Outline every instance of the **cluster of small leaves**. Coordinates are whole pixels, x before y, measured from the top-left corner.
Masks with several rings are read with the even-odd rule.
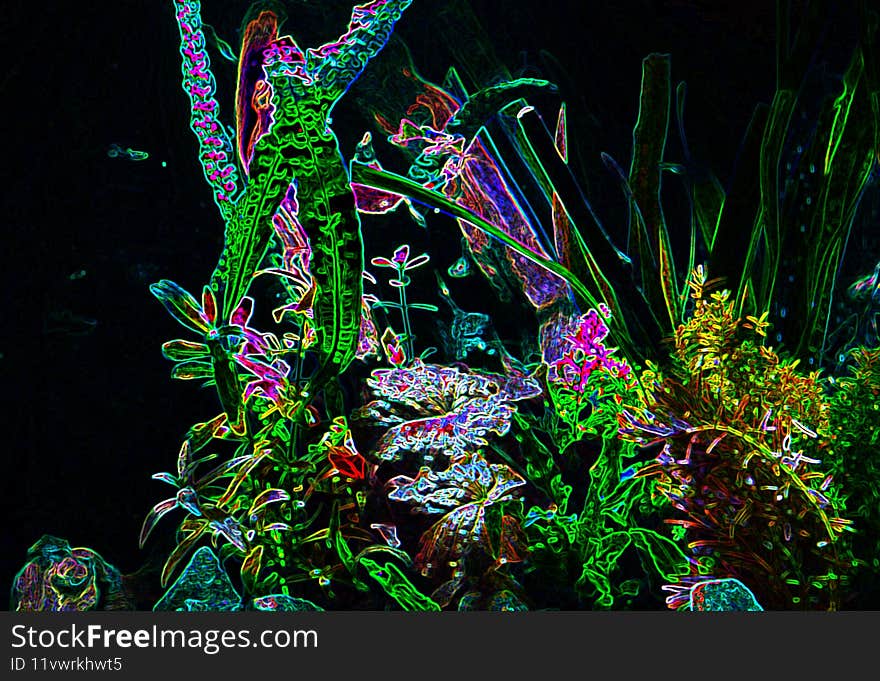
[[[728,290],[709,292],[705,272],[699,266],[688,280],[694,304],[692,316],[674,332],[674,359],[687,375],[699,379],[701,392],[709,396],[717,409],[719,419],[751,418],[756,424],[762,420],[767,410],[779,406],[783,408],[782,418],[793,418],[807,424],[816,432],[827,433],[828,409],[818,371],[804,373],[798,370],[799,360],[782,358],[764,343],[767,328],[766,313],[759,318],[751,317],[741,320],[734,314],[734,303]],[[649,385],[657,381],[650,369],[644,376]]]
[[[671,502],[679,517],[666,521],[683,527],[700,574],[738,578],[754,590],[763,606],[773,608],[836,608],[852,562],[844,535],[852,523],[840,517],[844,506],[838,483],[820,467],[829,445],[829,407],[817,373],[798,372],[796,360],[785,359],[761,343],[766,327],[765,319],[737,319],[727,292],[705,293],[706,277],[700,268],[690,278],[695,307],[692,318],[676,330],[673,362],[668,374],[651,365],[641,376],[646,406],[620,413],[621,436],[640,445],[660,448],[656,461],[637,474],[655,479],[657,491]]]
[[[832,381],[829,412],[830,430],[834,437],[833,449],[827,457],[830,469],[845,491],[847,511],[854,517],[858,533],[854,540],[854,550],[858,558],[864,560],[874,574],[880,573],[880,493],[876,482],[880,477],[880,391],[880,347],[870,348],[859,347],[850,352],[849,374]]]

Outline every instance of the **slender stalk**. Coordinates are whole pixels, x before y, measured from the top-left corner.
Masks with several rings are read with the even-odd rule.
[[[406,286],[409,282],[409,279],[405,273],[405,267],[402,265],[398,267],[398,279],[402,284],[399,288],[399,301],[401,312],[403,325],[403,329],[408,359],[414,358],[414,347],[407,305],[406,294]]]

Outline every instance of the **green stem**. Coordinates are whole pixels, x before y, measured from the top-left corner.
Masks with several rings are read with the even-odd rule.
[[[398,270],[397,275],[398,279],[403,285],[399,287],[399,301],[403,324],[403,330],[407,354],[407,360],[411,360],[414,356],[414,348],[409,317],[405,290],[408,279],[406,276],[404,266],[398,266]]]

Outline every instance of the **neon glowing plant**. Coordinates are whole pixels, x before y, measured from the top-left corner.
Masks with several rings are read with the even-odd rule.
[[[271,11],[260,12],[246,27],[240,55],[235,144],[220,119],[198,2],[175,1],[185,90],[189,96],[201,165],[225,224],[225,247],[200,303],[173,282],[161,281],[150,289],[178,321],[202,335],[203,342],[173,341],[162,346],[166,356],[176,362],[174,377],[205,380],[216,385],[225,414],[192,429],[179,454],[177,473],[155,476],[179,489],[175,496],[156,505],[143,523],[142,543],[163,515],[178,507],[188,514],[179,527],[179,543],[167,560],[161,582],[166,585],[178,564],[202,538],[210,536],[223,561],[236,555],[246,598],[278,588],[285,597],[290,584],[304,577],[326,587],[338,569],[354,577],[356,567],[347,548],[350,508],[351,486],[339,484],[339,475],[358,472],[352,441],[307,443],[305,428],[320,417],[311,402],[359,353],[375,347],[375,328],[362,324],[362,246],[353,190],[333,132],[328,128],[331,110],[369,60],[383,46],[409,0],[378,0],[354,8],[348,30],[337,40],[315,49],[301,50],[292,37],[279,34],[279,20]],[[288,299],[272,313],[276,323],[292,323],[293,332],[260,334],[249,326],[254,301],[245,294],[257,274],[275,277]],[[200,478],[194,478],[194,468],[217,454],[190,461],[190,456],[213,440],[237,442],[237,453]],[[338,563],[304,555],[302,548],[327,539]],[[317,366],[304,389],[300,383],[306,349],[317,353]],[[306,515],[305,509],[317,490],[338,502]],[[331,385],[327,397],[328,410],[339,408]],[[240,177],[232,157],[237,151],[243,172]],[[355,538],[370,542],[374,537],[365,530]]]
[[[372,303],[372,309],[394,308],[400,311],[403,330],[401,336],[407,358],[415,357],[414,340],[409,313],[410,309],[417,309],[435,312],[439,309],[433,305],[422,303],[412,303],[407,300],[406,290],[412,281],[406,272],[425,265],[430,259],[428,255],[424,253],[410,259],[410,245],[404,244],[396,249],[391,259],[380,257],[372,258],[371,263],[378,267],[394,269],[394,277],[389,280],[388,284],[397,289],[399,298],[397,302],[383,301],[376,301]]]
[[[371,420],[380,425],[391,426],[381,437],[374,451],[374,456],[383,461],[396,461],[406,452],[418,453],[426,464],[432,461],[437,453],[455,457],[473,451],[487,443],[486,436],[492,433],[499,436],[507,433],[515,408],[511,402],[539,395],[540,387],[535,381],[528,381],[514,390],[506,390],[510,382],[488,374],[461,371],[456,368],[425,364],[417,358],[410,366],[374,370],[367,382],[377,399],[358,410],[359,417]]]
[[[614,357],[615,349],[606,347],[604,343],[609,330],[599,313],[591,308],[585,315],[572,319],[562,316],[555,316],[542,327],[543,360],[548,366],[548,388],[560,420],[570,428],[570,435],[559,444],[562,451],[570,444],[579,440],[586,433],[604,436],[608,434],[598,431],[599,424],[609,425],[609,414],[605,404],[609,400],[616,400],[618,410],[624,395],[635,387],[633,372],[625,359]],[[606,308],[602,308],[602,314],[606,320],[610,313]]]
[[[492,507],[510,498],[514,489],[525,484],[524,480],[505,464],[490,464],[477,452],[454,459],[446,470],[436,473],[424,467],[416,477],[398,476],[388,481],[390,500],[411,503],[414,512],[443,516],[421,538],[422,549],[414,559],[415,566],[427,574],[435,570],[443,571],[447,565],[455,568],[472,552],[479,548],[489,552],[493,559],[503,564],[519,558],[503,539],[494,538],[501,543],[494,547],[489,528],[490,522],[488,516]]]
[[[854,578],[854,591],[866,590],[869,580],[880,574],[880,494],[876,482],[880,476],[880,458],[877,453],[880,442],[880,347],[866,348],[855,348],[851,353],[848,370],[845,375],[832,380],[833,389],[829,399],[829,431],[834,439],[826,460],[831,475],[842,486],[847,512],[854,520],[856,534],[852,540],[853,553],[860,563]]]
[[[756,593],[764,608],[836,608],[852,562],[843,533],[852,523],[840,516],[845,504],[837,483],[818,467],[828,444],[828,405],[817,374],[797,371],[798,362],[784,359],[760,342],[768,327],[764,319],[738,319],[728,290],[708,294],[706,274],[699,267],[689,279],[695,306],[692,317],[675,331],[675,363],[668,373],[651,366],[641,376],[647,400],[641,411],[624,410],[620,415],[621,433],[644,446],[655,444],[662,447],[655,463],[636,474],[657,478],[657,489],[684,517],[667,520],[684,528],[701,575],[739,579]]]
[[[649,482],[635,474],[645,466],[632,444],[617,438],[619,415],[631,404],[642,404],[636,378],[627,361],[606,345],[608,309],[592,310],[575,318],[556,314],[542,326],[540,335],[551,407],[542,417],[516,414],[517,438],[525,460],[528,481],[539,491],[518,513],[529,547],[526,562],[544,580],[560,589],[557,598],[598,609],[612,608],[616,602],[637,597],[645,586],[654,587],[654,579],[671,580],[688,573],[691,564],[673,533],[655,530],[662,505],[651,503]],[[593,448],[598,449],[585,475],[566,483],[562,473]],[[625,568],[635,558],[643,574],[634,575]],[[582,499],[579,512],[573,506],[573,499]]]
[[[217,303],[214,294],[208,287],[204,287],[201,305],[187,292],[171,281],[164,280],[149,287],[151,291],[175,319],[188,328],[203,335],[204,342],[194,342],[182,340],[169,341],[163,345],[163,355],[176,363],[171,376],[182,380],[206,380],[208,385],[216,385],[219,398],[227,417],[230,429],[237,435],[243,434],[245,427],[240,381],[231,355],[235,353],[264,353],[267,346],[260,334],[247,326],[253,307],[253,299],[246,296],[232,313],[228,324],[219,324]]]
[[[442,278],[437,274],[440,295],[448,304],[454,317],[447,328],[441,327],[440,334],[444,347],[455,360],[464,360],[472,350],[484,351],[488,354],[494,354],[496,350],[485,337],[488,332],[490,324],[490,317],[484,313],[476,312],[467,312],[458,306],[453,300],[449,290]]]
[[[318,366],[304,395],[311,396],[347,367],[355,356],[360,328],[363,259],[360,224],[346,167],[328,123],[332,108],[363,69],[369,58],[381,49],[409,0],[377,0],[354,8],[349,28],[339,39],[315,49],[302,50],[292,37],[279,35],[278,18],[264,10],[247,27],[241,51],[236,119],[238,144],[233,144],[219,118],[219,107],[214,97],[215,83],[205,45],[198,2],[175,1],[183,61],[184,89],[189,96],[193,114],[191,127],[199,139],[201,163],[226,227],[225,247],[211,279],[211,288],[219,300],[217,317],[224,322],[243,298],[271,242],[277,212],[303,229],[311,249],[310,274],[314,282],[311,304],[317,338]],[[242,186],[231,158],[236,147],[246,176]]]

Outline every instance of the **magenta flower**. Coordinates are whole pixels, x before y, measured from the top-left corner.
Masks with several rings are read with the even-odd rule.
[[[394,268],[400,273],[413,269],[423,265],[429,261],[429,256],[425,253],[419,255],[411,260],[409,259],[410,249],[409,245],[404,244],[396,249],[391,260],[384,257],[375,257],[371,259],[371,263],[376,266]]]
[[[632,371],[625,359],[617,359],[614,355],[616,348],[609,348],[603,343],[610,331],[599,313],[594,309],[590,309],[586,314],[573,318],[558,316],[541,328],[544,360],[549,367],[548,378],[552,383],[562,383],[580,394],[584,392],[592,374],[598,371],[607,372],[615,378],[626,379],[631,377]]]

